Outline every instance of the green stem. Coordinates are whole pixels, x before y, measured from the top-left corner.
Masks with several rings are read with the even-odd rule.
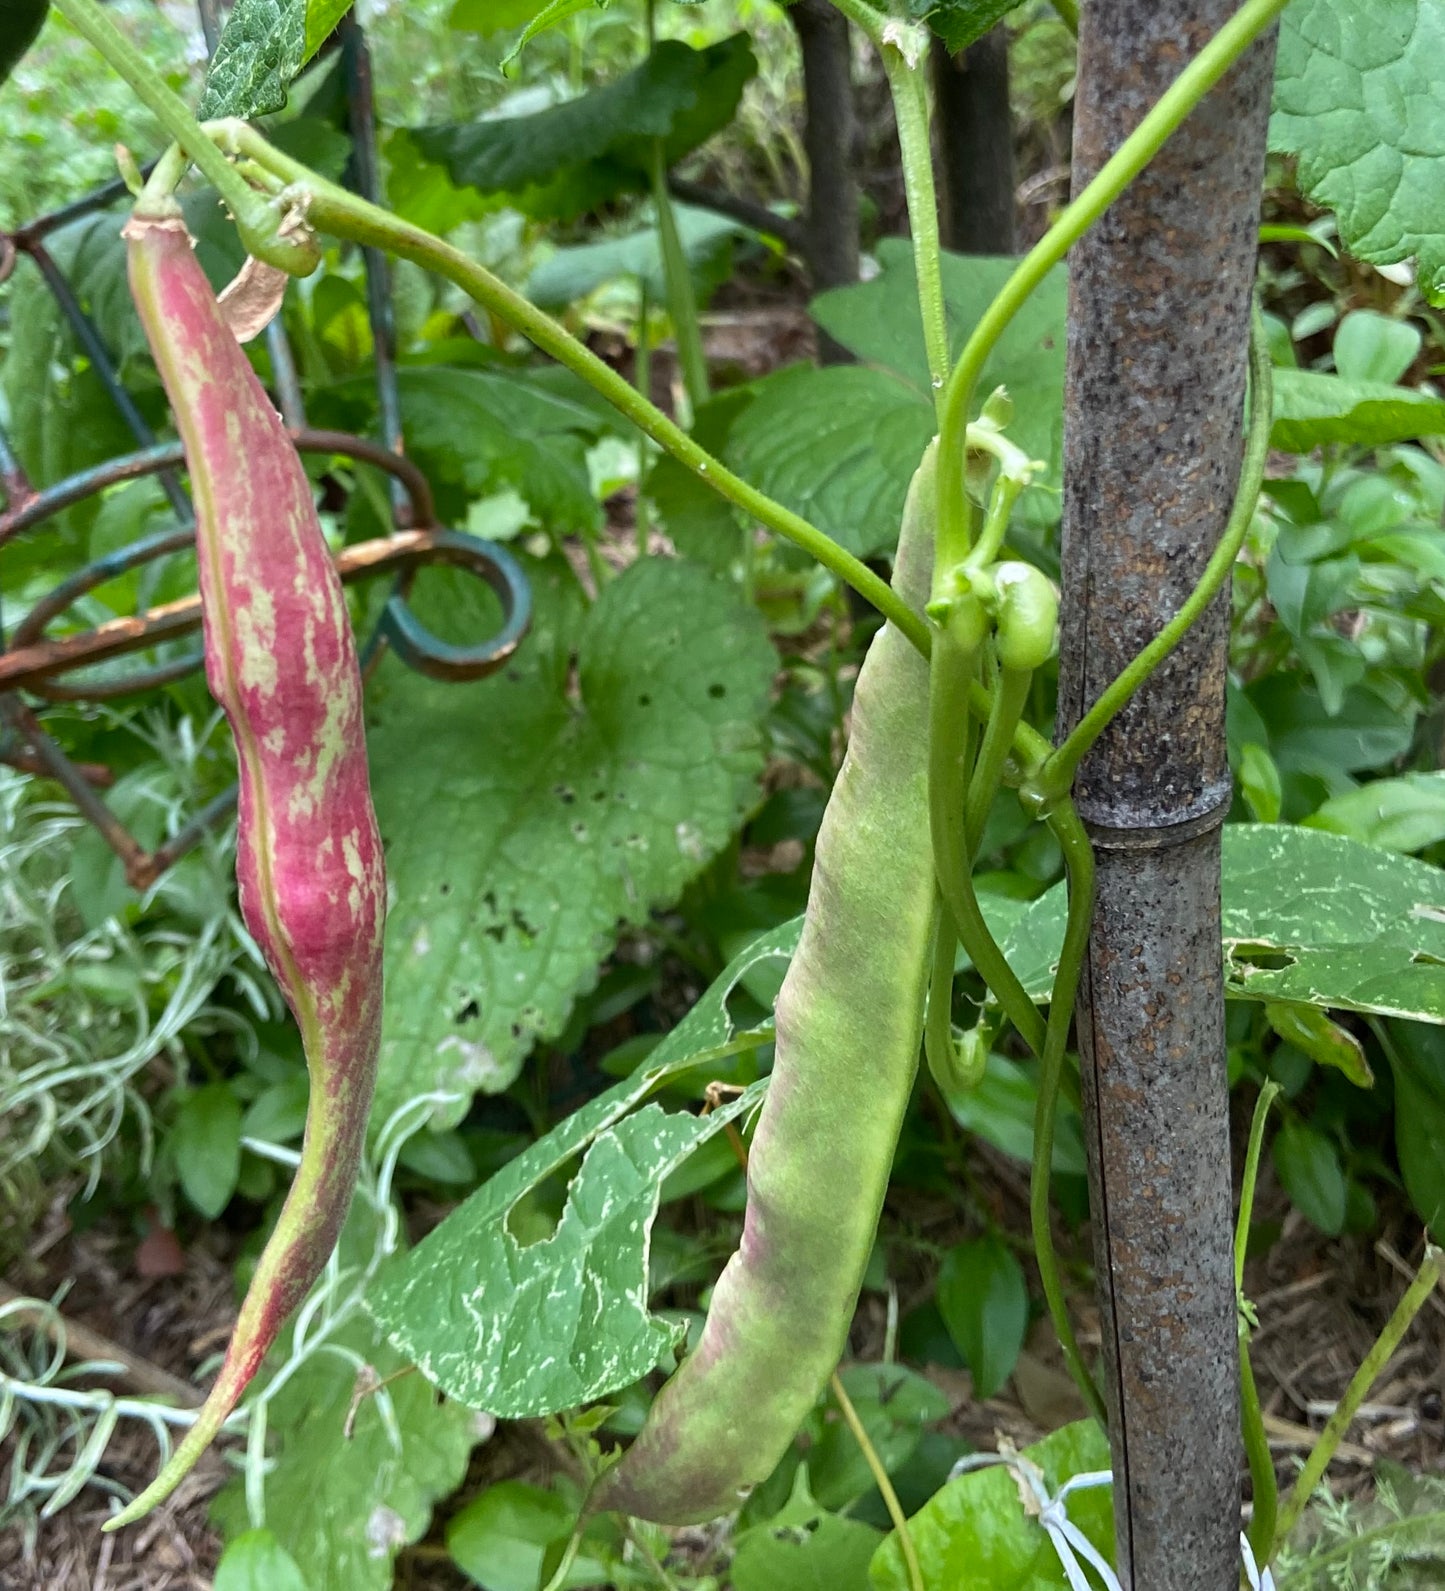
[[[1389,1360],[1415,1316],[1434,1291],[1445,1269],[1445,1252],[1427,1242],[1426,1253],[1416,1277],[1407,1290],[1367,1356],[1351,1380],[1309,1456],[1279,1516],[1275,1542],[1283,1542],[1290,1535],[1327,1468],[1365,1396]]]
[[[696,299],[690,268],[677,225],[675,212],[667,188],[667,170],[663,141],[659,138],[653,142],[651,170],[652,198],[657,221],[669,313],[672,318],[684,388],[693,415],[709,397],[709,383]]]
[[[639,312],[634,370],[634,385],[644,400],[650,401],[651,379],[651,347],[649,331],[650,295],[646,276],[638,276]],[[651,511],[643,490],[651,459],[651,447],[647,437],[640,434],[638,442],[638,484],[635,502],[635,527],[637,556],[641,558],[648,554]]]
[[[975,653],[965,650],[947,628],[935,636],[930,681],[929,772],[931,831],[939,888],[970,959],[1007,1016],[1036,1055],[1044,1050],[1045,1023],[1002,953],[983,916],[973,886],[964,823],[967,771],[965,746],[960,744],[959,728],[971,710],[975,686],[986,705],[990,698],[974,674]],[[978,716],[990,717],[988,705]]]
[[[1078,0],[1052,0],[1053,7],[1060,19],[1070,31],[1077,37],[1079,29],[1079,13]]]
[[[925,1052],[931,1074],[942,1089],[945,1079],[954,1076],[952,1014],[952,998],[958,931],[951,915],[940,897],[935,907],[935,931],[924,1038]]]
[[[166,84],[158,71],[121,31],[97,0],[55,0],[55,10],[106,59],[218,192],[232,215],[248,252],[267,263],[296,274],[308,274],[319,263],[319,254],[310,240],[280,236],[277,229],[278,217],[269,201],[251,189],[209,137],[181,98]]]
[[[936,405],[940,406],[951,363],[941,272],[941,247],[932,155],[927,85],[922,63],[927,61],[926,50],[916,57],[889,36],[879,47],[894,105],[926,353]]]
[[[1005,763],[1012,748],[1014,735],[1029,697],[1033,671],[1001,668],[981,746],[968,789],[965,813],[965,831],[967,855],[975,857],[992,804],[1001,785]]]
[[[579,1520],[568,1541],[562,1557],[543,1591],[563,1591],[578,1555],[586,1526],[586,1520]]]
[[[1069,788],[1084,756],[1111,722],[1180,643],[1229,578],[1254,516],[1267,464],[1273,413],[1273,369],[1260,310],[1255,304],[1250,345],[1250,421],[1236,496],[1228,523],[1199,580],[1181,607],[1161,630],[1111,682],[1057,750],[1050,756],[1034,783],[1040,791],[1057,793]]]
[[[831,1378],[831,1390],[877,1485],[896,1533],[905,1563],[910,1591],[925,1591],[925,1583],[907,1520],[887,1472],[836,1371]]]
[[[945,568],[962,561],[968,550],[964,481],[964,437],[975,386],[994,346],[1028,296],[1147,165],[1169,137],[1251,43],[1281,12],[1288,0],[1248,0],[1189,63],[1135,130],[1018,266],[976,326],[952,374],[945,396],[939,459],[939,562]]]
[[[1241,1389],[1241,1425],[1253,1496],[1253,1509],[1248,1535],[1257,1562],[1262,1569],[1268,1565],[1275,1537],[1278,1508],[1278,1484],[1251,1362],[1248,1341],[1242,1322],[1239,1346]]]
[[[429,269],[460,287],[486,309],[590,385],[657,444],[740,509],[823,564],[885,616],[926,657],[932,645],[928,626],[880,577],[817,528],[738,477],[550,317],[452,245],[325,180],[271,146],[243,122],[212,123],[213,136],[289,182],[286,197],[304,209],[313,227],[339,238],[377,247]]]
[[[1235,1288],[1241,1298],[1243,1293],[1244,1269],[1255,1192],[1267,1117],[1275,1100],[1282,1092],[1280,1084],[1268,1080],[1262,1089],[1256,1103],[1247,1150],[1234,1241]]]
[[[1241,1390],[1241,1426],[1251,1479],[1254,1503],[1249,1535],[1250,1543],[1260,1567],[1267,1566],[1272,1553],[1278,1509],[1278,1485],[1249,1352],[1249,1320],[1246,1316],[1243,1294],[1244,1266],[1266,1121],[1273,1102],[1283,1090],[1271,1080],[1262,1089],[1256,1103],[1247,1150],[1234,1241],[1235,1288],[1239,1303],[1239,1339]]]
[[[1068,909],[1064,942],[1052,992],[1038,1081],[1030,1187],[1030,1211],[1036,1261],[1050,1314],[1066,1363],[1090,1410],[1101,1423],[1107,1424],[1106,1405],[1077,1343],[1060,1277],[1050,1218],[1050,1190],[1057,1104],[1067,1049],[1067,1041],[1086,955],[1094,902],[1094,864],[1092,850],[1082,824],[1070,807],[1050,814],[1050,825],[1061,844],[1068,876]]]

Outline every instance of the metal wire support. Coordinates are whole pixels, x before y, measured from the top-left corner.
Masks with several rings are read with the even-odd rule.
[[[179,442],[160,442],[122,381],[109,348],[46,243],[55,233],[126,198],[126,187],[118,179],[69,204],[0,235],[0,284],[9,278],[22,254],[34,263],[82,352],[137,444],[137,450],[38,489],[0,426],[0,603],[3,599],[3,549],[71,506],[123,482],[156,476],[177,522],[70,573],[30,609],[7,638],[0,606],[0,761],[56,779],[120,857],[131,885],[142,890],[196,843],[234,805],[234,789],[219,796],[158,850],[143,848],[98,793],[113,777],[105,766],[75,763],[45,729],[27,697],[44,702],[97,701],[153,689],[199,668],[202,654],[196,646],[124,672],[94,666],[187,637],[202,623],[198,594],[79,632],[50,637],[47,629],[82,597],[119,575],[190,547],[196,531]],[[343,583],[393,573],[393,589],[361,653],[364,674],[370,675],[388,645],[408,667],[443,681],[476,680],[506,665],[530,627],[531,599],[526,575],[505,548],[438,526],[430,485],[405,455],[396,370],[396,343],[388,261],[378,251],[363,250],[375,362],[381,441],[308,427],[295,362],[278,314],[266,331],[274,396],[298,450],[372,465],[387,474],[394,534],[341,549],[335,560]],[[419,567],[435,561],[456,565],[486,580],[501,601],[502,623],[495,633],[464,647],[444,642],[429,632],[408,605],[410,585]],[[379,192],[370,58],[361,27],[349,16],[338,30],[353,152],[346,179],[362,195],[375,201]],[[214,0],[197,0],[208,48],[214,49],[218,26]]]

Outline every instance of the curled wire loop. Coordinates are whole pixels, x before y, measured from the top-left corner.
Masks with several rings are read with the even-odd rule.
[[[410,460],[376,443],[343,432],[297,428],[290,433],[299,451],[343,456],[377,466],[397,480],[407,495],[413,528],[341,549],[336,556],[337,571],[345,584],[396,570],[396,584],[362,653],[368,669],[388,643],[407,666],[433,678],[451,681],[479,680],[507,664],[525,635],[531,620],[530,588],[518,562],[499,545],[434,525],[435,511],[427,480]],[[158,606],[132,617],[118,617],[83,633],[47,639],[45,629],[80,598],[122,574],[194,544],[193,521],[143,538],[92,562],[59,583],[15,627],[0,658],[0,692],[24,690],[50,701],[98,700],[149,689],[185,675],[202,663],[198,647],[148,668],[70,681],[62,675],[193,633],[202,624],[199,594]],[[417,568],[436,561],[459,566],[483,579],[499,597],[503,623],[493,635],[466,645],[449,644],[431,633],[408,605],[408,592]],[[110,485],[172,470],[184,462],[179,442],[141,449],[33,494],[0,518],[0,545]]]

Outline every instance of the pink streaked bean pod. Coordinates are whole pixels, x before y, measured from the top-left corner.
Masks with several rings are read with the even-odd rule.
[[[226,1420],[286,1321],[320,1274],[335,1244],[354,1190],[374,1085],[380,1037],[385,880],[382,850],[369,790],[357,656],[343,593],[319,523],[309,481],[282,423],[223,317],[178,211],[151,204],[125,227],[131,290],[183,440],[195,503],[207,681],[235,736],[240,778],[237,867],[241,911],[299,1024],[312,1087],[300,1166],[273,1233],[261,1256],[220,1372],[196,1422],[158,1476],[107,1528],[137,1520],[176,1488]]]

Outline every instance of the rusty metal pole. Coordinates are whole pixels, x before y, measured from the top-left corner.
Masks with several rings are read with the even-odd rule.
[[[1115,1484],[1120,1579],[1132,1591],[1233,1591],[1239,1580],[1240,1439],[1219,900],[1219,831],[1231,794],[1224,730],[1227,603],[1224,598],[1098,743],[1081,768],[1075,796],[1098,853],[1098,906],[1077,1010]],[[1064,732],[1187,596],[1224,527],[1240,466],[1248,326],[1274,50],[1273,34],[1255,46],[1071,256],[1060,723]],[[1235,10],[1235,0],[1090,0],[1081,10],[1074,189],[1088,181],[1197,50]]]

